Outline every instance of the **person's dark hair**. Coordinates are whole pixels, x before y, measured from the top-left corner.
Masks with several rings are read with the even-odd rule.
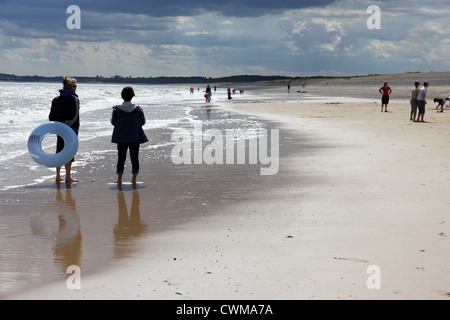
[[[415,84],[416,88],[418,86],[420,86],[420,82],[418,81],[416,81]]]
[[[124,101],[128,102],[132,100],[132,99],[135,95],[134,91],[132,87],[125,87],[122,91],[121,95]]]
[[[424,83],[424,87],[425,86],[429,85],[428,81],[425,81]]]

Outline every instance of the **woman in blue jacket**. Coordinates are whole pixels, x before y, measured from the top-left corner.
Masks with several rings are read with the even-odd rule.
[[[130,154],[132,165],[132,171],[133,177],[131,183],[136,184],[138,174],[140,169],[139,160],[139,154],[140,144],[148,142],[147,138],[142,127],[145,125],[146,121],[142,108],[131,103],[132,98],[135,96],[134,91],[132,87],[125,87],[121,94],[124,101],[122,105],[113,107],[113,110],[111,122],[114,127],[112,138],[112,143],[116,143],[118,146],[118,156],[117,171],[118,179],[116,183],[121,185],[128,150],[130,150]]]

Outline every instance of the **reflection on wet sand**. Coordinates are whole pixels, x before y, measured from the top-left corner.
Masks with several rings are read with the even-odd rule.
[[[69,182],[65,184],[65,199],[61,190],[61,183],[57,182],[56,201],[53,205],[47,206],[42,210],[33,213],[30,220],[31,229],[34,235],[38,236],[53,237],[54,241],[52,248],[54,256],[54,262],[64,274],[70,265],[80,265],[82,250],[82,239],[79,215],[76,210],[75,200],[72,196],[72,186]]]
[[[205,106],[207,118],[208,121],[211,121],[211,111],[212,111],[210,106]]]
[[[130,212],[128,210],[124,192],[122,186],[119,186],[117,194],[118,208],[119,209],[118,216],[118,223],[114,226],[115,252],[115,257],[122,257],[128,253],[127,247],[128,241],[143,235],[146,231],[147,225],[141,221],[140,206],[140,195],[136,185],[133,185],[132,200]]]

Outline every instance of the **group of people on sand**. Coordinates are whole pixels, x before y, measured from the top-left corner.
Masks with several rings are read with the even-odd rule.
[[[411,93],[411,97],[410,104],[411,106],[410,121],[417,122],[425,122],[424,118],[426,110],[428,89],[430,85],[427,81],[424,81],[423,86],[418,80],[414,84],[414,88]],[[379,91],[382,95],[381,112],[388,112],[388,106],[392,90],[387,81],[386,81]],[[441,110],[437,112],[443,112],[446,101],[450,101],[450,97],[444,98],[446,99],[435,98],[433,102],[438,103],[437,109],[440,107]]]
[[[411,98],[410,102],[411,106],[411,110],[410,121],[419,122],[425,122],[424,118],[426,106],[428,104],[427,99],[427,95],[429,84],[427,81],[424,82],[422,88],[420,82],[416,81],[414,84],[414,88],[411,93]],[[434,98],[434,102],[437,103],[436,109],[441,109],[437,112],[444,112],[445,102],[450,100],[450,96],[442,99],[440,98]]]
[[[132,87],[124,87],[121,93],[123,101],[122,105],[114,106],[110,123],[114,126],[111,142],[117,145],[118,154],[117,169],[117,174],[118,178],[116,182],[120,187],[122,180],[128,149],[130,154],[132,166],[132,185],[136,184],[140,168],[139,161],[139,155],[140,145],[148,141],[143,129],[146,119],[142,108],[136,105],[131,102],[135,94]],[[63,87],[60,91],[60,95],[53,99],[51,109],[49,116],[49,121],[56,121],[64,123],[71,127],[78,136],[80,125],[79,111],[80,105],[78,95],[76,94],[77,86],[77,80],[69,77],[64,77]],[[72,159],[69,163],[65,164],[66,176],[66,183],[80,182],[73,178],[71,174],[72,163],[76,160]],[[61,152],[64,148],[64,140],[58,136],[56,153]],[[61,178],[61,166],[56,169],[56,181],[59,182],[65,181]]]

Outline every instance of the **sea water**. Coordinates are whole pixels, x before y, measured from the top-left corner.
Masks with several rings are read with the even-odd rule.
[[[64,250],[67,238],[61,239],[60,217],[65,217],[67,226],[63,229],[75,250],[69,253],[82,258],[83,271],[95,269],[93,266],[106,264],[112,256],[120,256],[128,244],[114,238],[110,228],[117,214],[116,191],[107,194],[111,201],[111,212],[104,221],[94,215],[85,214],[87,207],[97,205],[93,196],[93,203],[76,202],[76,196],[70,200],[71,191],[64,186],[60,189],[55,186],[55,169],[43,167],[34,162],[28,153],[27,144],[31,132],[41,124],[47,122],[52,100],[59,95],[61,85],[57,83],[16,83],[0,82],[0,244],[2,248],[0,255],[0,296],[29,286],[66,276],[64,268]],[[169,135],[155,140],[157,132],[169,132],[180,128],[191,130],[200,122],[204,130],[215,128],[221,130],[240,128],[245,130],[262,128],[267,124],[255,118],[230,113],[214,106],[216,102],[228,102],[226,86],[220,87],[213,91],[212,103],[206,103],[204,96],[205,87],[195,87],[194,93],[190,94],[190,86],[174,85],[133,85],[136,95],[133,102],[143,108],[147,121],[144,128],[149,134],[150,143],[144,145],[141,150],[142,166],[156,163],[157,150],[166,151],[171,149],[174,144]],[[110,122],[113,106],[123,103],[120,94],[124,85],[87,84],[79,83],[77,90],[80,101],[80,148],[74,164],[75,178],[79,172],[86,174],[85,169],[102,171],[106,165],[111,173],[111,179],[116,178],[114,169],[117,150],[110,140],[113,128]],[[50,154],[55,152],[56,137],[43,140],[43,149]],[[258,95],[248,92],[234,96],[234,100],[256,100]],[[151,221],[151,225],[158,225],[158,217],[150,216],[152,211],[142,210],[143,219]],[[79,188],[95,186],[110,188],[108,184],[85,182]],[[82,238],[77,235],[77,228],[72,229],[68,226],[81,226]],[[33,201],[37,194],[42,197],[42,201]],[[80,217],[74,207],[83,212]],[[92,172],[93,179],[98,176]]]
[[[28,155],[27,142],[31,132],[40,124],[47,122],[52,100],[59,95],[61,84],[55,83],[24,83],[0,82],[0,191],[5,191],[26,186],[35,185],[54,178],[54,170],[42,170]],[[144,129],[173,129],[183,126],[188,126],[197,119],[196,110],[205,108],[206,104],[204,96],[205,87],[196,86],[193,95],[190,91],[190,86],[180,85],[133,85],[136,96],[132,102],[143,107],[147,120]],[[103,84],[87,84],[79,83],[77,91],[80,101],[80,118],[81,126],[79,136],[80,143],[101,137],[111,136],[113,127],[110,122],[113,106],[122,104],[121,91],[125,85]],[[213,103],[227,101],[227,88],[225,86],[213,91]],[[242,126],[258,127],[262,124],[256,120],[236,118],[232,121],[238,121],[246,123],[235,123],[231,126],[243,127]],[[55,140],[50,137],[43,140],[42,147],[48,153],[55,153]],[[220,116],[213,121],[230,121],[230,117]],[[251,100],[253,96],[251,92],[245,92],[245,98]]]

